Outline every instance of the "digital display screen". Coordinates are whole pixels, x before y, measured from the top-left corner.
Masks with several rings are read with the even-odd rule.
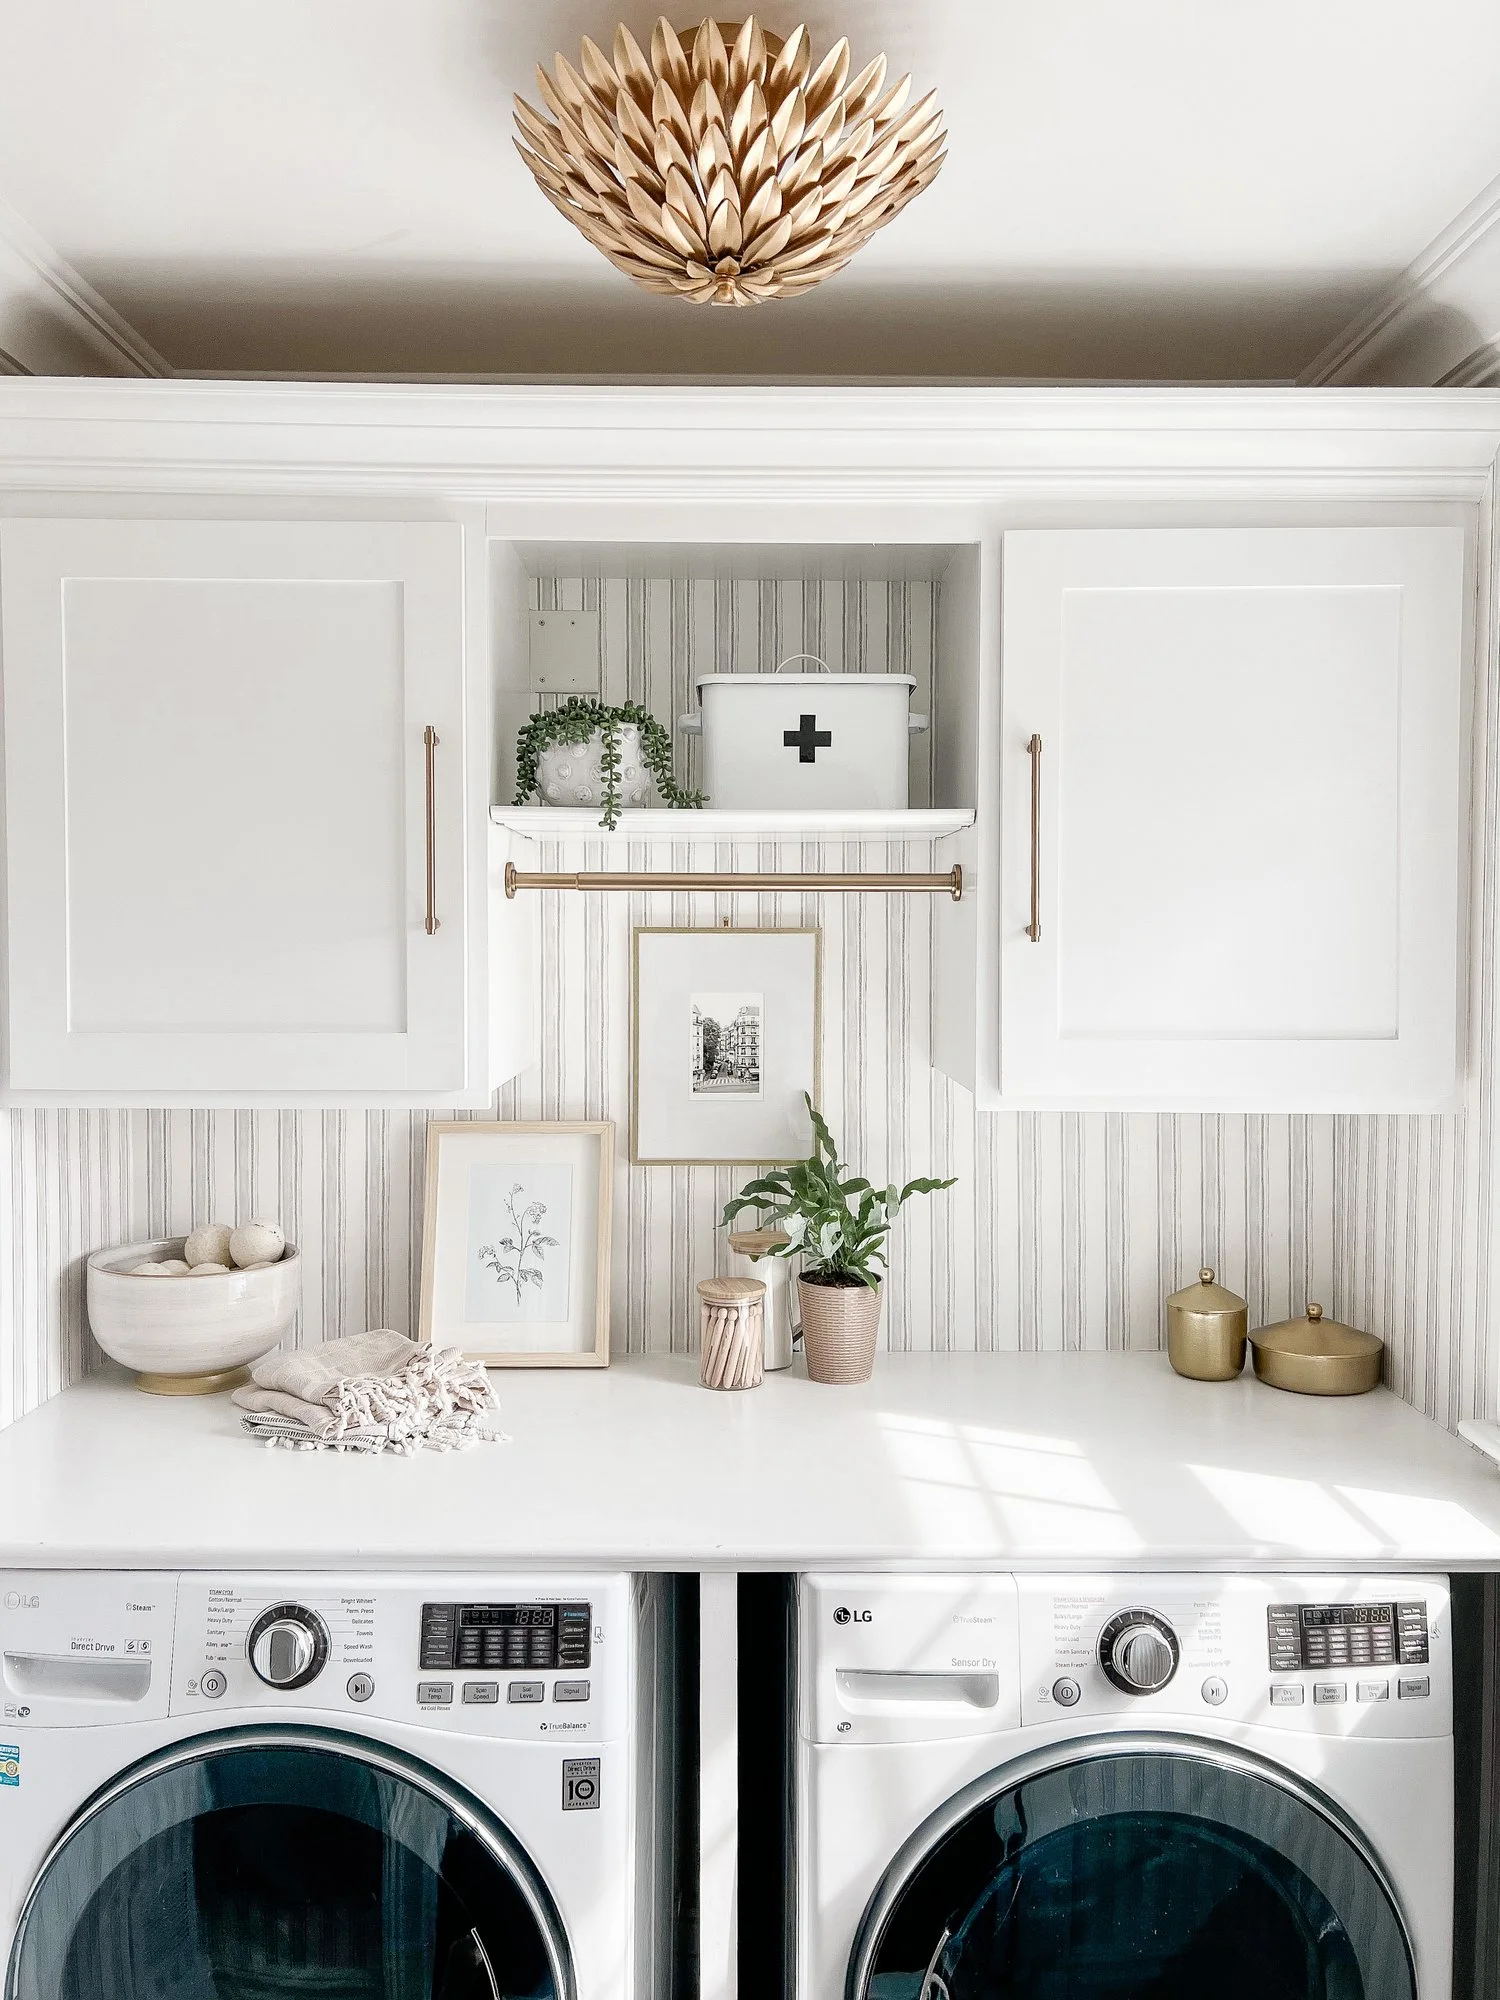
[[[556,1607],[549,1605],[464,1605],[460,1611],[460,1623],[468,1628],[474,1626],[507,1628],[528,1627],[552,1627],[556,1621]]]
[[[574,1671],[588,1668],[591,1659],[592,1613],[589,1603],[448,1603],[436,1602],[422,1605],[419,1663],[423,1671]]]
[[[1346,1605],[1314,1606],[1301,1606],[1301,1621],[1304,1627],[1349,1626],[1388,1626],[1394,1623],[1396,1608],[1392,1605],[1350,1604]]]

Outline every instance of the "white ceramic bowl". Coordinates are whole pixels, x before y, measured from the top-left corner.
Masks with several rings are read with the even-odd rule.
[[[138,1387],[157,1394],[197,1394],[232,1387],[245,1378],[248,1364],[273,1349],[293,1323],[300,1300],[301,1256],[290,1243],[281,1260],[264,1268],[198,1276],[133,1275],[133,1267],[141,1262],[183,1257],[184,1238],[139,1243],[95,1252],[87,1261],[87,1313],[95,1339],[106,1354],[137,1372]]]

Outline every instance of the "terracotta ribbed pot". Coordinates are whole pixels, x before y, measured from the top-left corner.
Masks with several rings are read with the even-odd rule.
[[[818,1284],[803,1277],[798,1280],[804,1346],[810,1380],[828,1384],[852,1384],[867,1381],[872,1375],[881,1305],[881,1290],[863,1285],[837,1286]]]

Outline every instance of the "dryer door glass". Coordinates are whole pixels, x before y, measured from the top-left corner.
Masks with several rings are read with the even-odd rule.
[[[84,1811],[50,1854],[26,1906],[9,1967],[8,2000],[380,2000],[574,2000],[570,1961],[559,1918],[546,1889],[511,1836],[446,1779],[379,1747],[308,1729],[235,1733],[166,1751],[133,1770]]]
[[[1415,2000],[1414,1973],[1404,1929],[1375,1865],[1331,1808],[1245,1758],[1154,1749],[1084,1755],[1007,1783],[1003,1772],[970,1787],[903,1849],[865,1914],[850,1975],[849,2000],[1238,2000]]]

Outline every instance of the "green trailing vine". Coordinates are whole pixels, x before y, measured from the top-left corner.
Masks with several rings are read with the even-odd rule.
[[[558,708],[531,716],[519,733],[517,743],[517,805],[523,805],[534,795],[541,797],[538,778],[540,757],[548,748],[584,745],[597,733],[602,739],[601,770],[603,789],[601,826],[612,832],[619,818],[620,733],[632,725],[638,730],[643,762],[666,806],[680,810],[704,806],[705,794],[680,788],[673,773],[671,739],[664,725],[640,704],[630,701],[612,707],[592,697],[572,696]]]

